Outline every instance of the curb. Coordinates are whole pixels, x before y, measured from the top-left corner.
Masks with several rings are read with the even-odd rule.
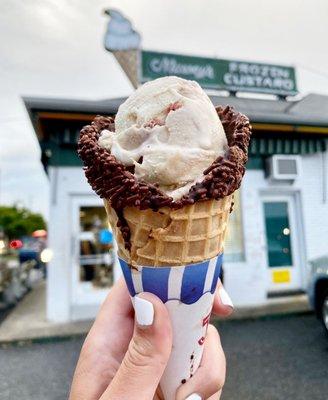
[[[0,349],[4,349],[12,347],[21,347],[36,344],[40,344],[55,343],[67,341],[74,340],[78,338],[83,338],[87,335],[87,331],[83,332],[78,332],[70,334],[58,335],[43,336],[31,338],[0,340]],[[236,323],[244,321],[247,322],[254,321],[262,321],[279,319],[294,318],[298,316],[303,316],[314,315],[314,312],[311,310],[301,310],[299,311],[283,312],[279,312],[268,315],[240,315],[242,316],[234,315],[226,318],[222,318],[215,316],[212,319],[213,324],[217,326],[217,325],[229,323]]]
[[[239,316],[235,316],[233,315],[225,318],[215,317],[213,319],[214,322],[230,322],[253,321],[258,321],[258,320],[262,321],[280,319],[290,318],[294,318],[298,316],[301,316],[314,315],[314,312],[311,310],[303,310],[301,311],[283,312],[279,312],[268,315],[269,314],[263,315],[257,315]]]
[[[56,343],[68,341],[73,340],[77,338],[83,338],[85,337],[87,333],[75,333],[77,334],[57,335],[46,337],[41,337],[21,339],[16,339],[10,340],[0,341],[0,349],[5,349],[13,347],[22,347],[35,344],[39,344]]]

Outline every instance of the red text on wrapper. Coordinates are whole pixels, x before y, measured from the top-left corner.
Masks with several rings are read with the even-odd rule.
[[[210,320],[210,317],[211,313],[210,313],[205,317],[203,318],[202,322],[202,326],[205,327],[205,335],[206,335],[207,328]],[[205,340],[205,336],[202,336],[198,341],[198,344],[202,346],[203,345]]]

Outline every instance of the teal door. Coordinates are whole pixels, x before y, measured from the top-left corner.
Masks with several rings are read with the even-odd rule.
[[[294,199],[291,195],[284,197],[275,197],[263,199],[263,209],[266,243],[266,250],[269,284],[269,291],[276,291],[301,288],[301,266],[299,260],[299,252],[297,232],[297,224]]]
[[[288,211],[288,202],[265,202],[264,207],[265,223],[267,242],[267,252],[269,267],[273,267],[292,266],[292,258],[290,234],[290,227]]]

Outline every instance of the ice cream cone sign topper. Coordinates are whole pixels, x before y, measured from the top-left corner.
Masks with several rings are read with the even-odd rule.
[[[139,66],[141,35],[134,30],[130,21],[118,11],[113,9],[105,10],[105,14],[110,15],[110,20],[108,24],[104,40],[104,45],[107,50],[113,53],[113,54],[128,77],[135,89],[139,85],[139,76],[138,72]]]

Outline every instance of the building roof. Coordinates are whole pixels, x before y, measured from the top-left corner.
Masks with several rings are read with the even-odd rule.
[[[310,94],[299,100],[289,101],[280,99],[276,100],[227,96],[210,96],[215,105],[231,105],[249,117],[253,126],[253,136],[249,150],[250,160],[247,168],[264,168],[265,158],[274,154],[306,154],[325,151],[327,147],[328,123],[328,96]],[[81,128],[92,120],[96,114],[109,115],[116,114],[118,107],[126,98],[119,98],[95,101],[51,98],[23,98],[30,116],[42,150],[41,160],[46,170],[48,166],[81,166],[81,162],[77,155],[76,148]]]
[[[235,97],[233,96],[223,96],[211,95],[211,99],[215,105],[232,105],[240,112],[245,113],[250,119],[254,123],[288,124],[295,125],[307,125],[328,127],[328,96],[316,94],[309,94],[299,100],[294,101],[263,99]],[[119,106],[126,98],[119,98],[100,100],[83,100],[52,98],[47,98],[25,97],[24,100],[26,106],[32,120],[35,112],[46,111],[83,113],[100,114],[115,114]]]

